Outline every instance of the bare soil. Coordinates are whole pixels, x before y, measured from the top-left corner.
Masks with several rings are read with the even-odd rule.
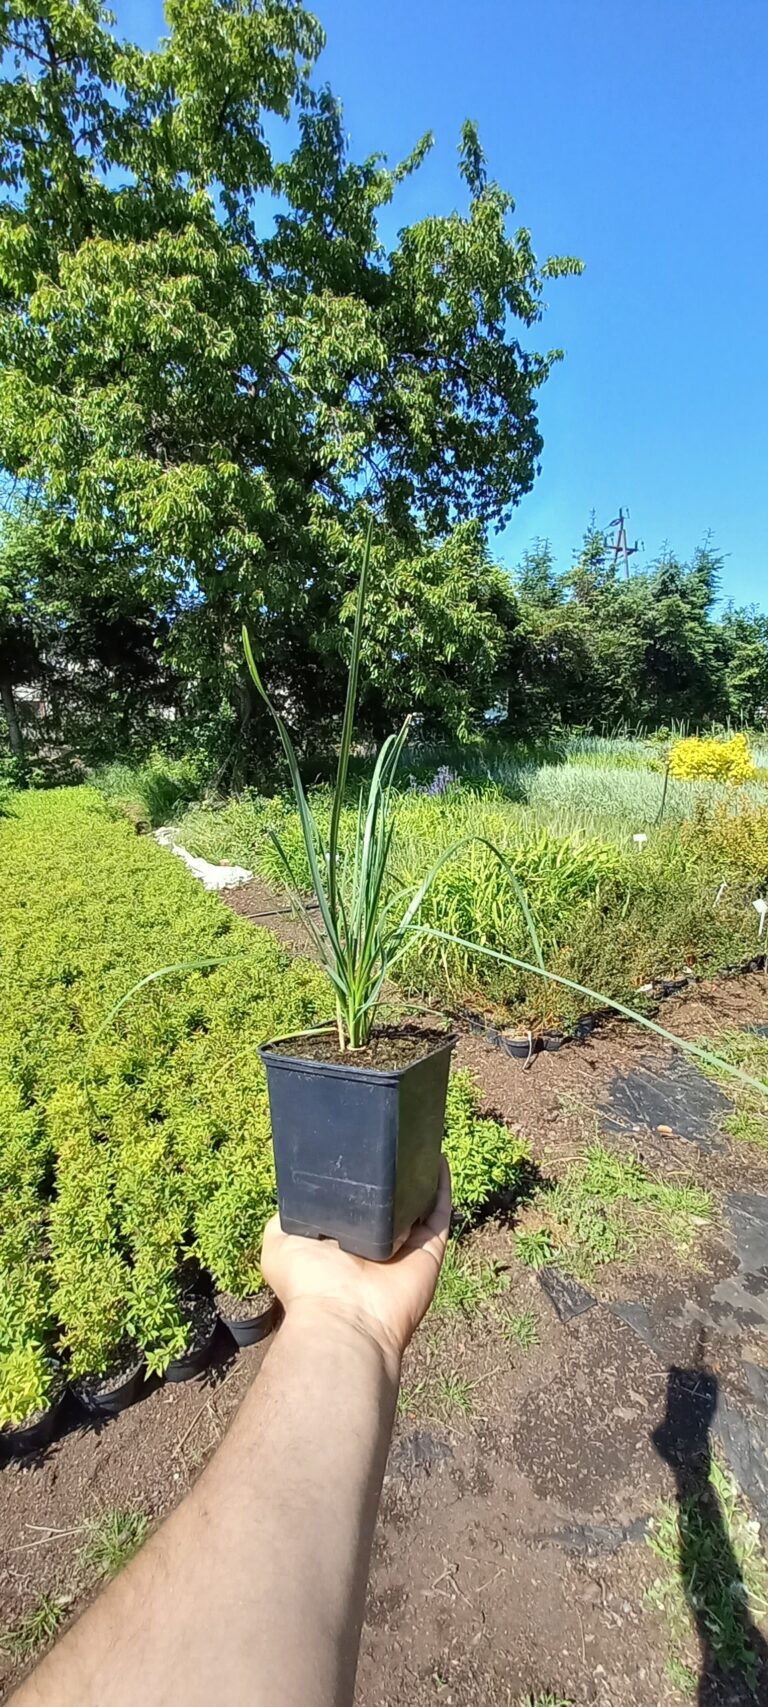
[[[247,1322],[264,1314],[272,1307],[274,1296],[270,1288],[265,1287],[257,1293],[241,1296],[226,1292],[217,1292],[214,1297],[215,1306],[221,1318],[227,1321]]]
[[[359,1707],[515,1707],[526,1695],[548,1690],[581,1707],[683,1707],[667,1671],[670,1648],[666,1619],[646,1597],[660,1568],[645,1535],[660,1500],[675,1498],[681,1470],[660,1448],[673,1413],[672,1383],[682,1372],[693,1395],[701,1385],[701,1321],[713,1285],[736,1265],[717,1223],[703,1238],[694,1266],[687,1267],[669,1250],[644,1250],[641,1262],[601,1269],[592,1309],[564,1324],[535,1276],[515,1259],[515,1213],[504,1212],[474,1229],[465,1247],[478,1263],[497,1263],[508,1289],[471,1315],[432,1313],[409,1350],[375,1541],[358,1682]],[[269,1341],[225,1359],[194,1383],[156,1389],[131,1410],[97,1427],[75,1426],[37,1462],[10,1465],[0,1473],[0,1628],[14,1623],[46,1593],[61,1600],[72,1617],[94,1587],[80,1556],[87,1520],[116,1507],[140,1509],[157,1521],[182,1497],[217,1444],[269,1347]],[[616,1073],[669,1058],[663,1046],[629,1026],[611,1024],[556,1053],[539,1053],[527,1068],[476,1036],[460,1036],[455,1063],[473,1069],[487,1108],[529,1136],[539,1173],[556,1178],[597,1130],[598,1113]],[[735,1143],[707,1156],[674,1131],[612,1132],[604,1139],[670,1179],[694,1179],[715,1192],[768,1190],[768,1153]],[[664,1003],[662,1022],[690,1036],[768,1020],[767,980],[753,976],[698,987]],[[768,1368],[768,1341],[760,1323],[740,1336],[708,1328],[707,1369],[738,1392],[748,1358]],[[694,1634],[684,1655],[700,1682],[699,1707],[746,1707],[755,1700],[742,1679],[720,1680]],[[643,1300],[666,1343],[654,1351],[617,1314],[626,1299]],[[226,897],[237,912],[251,917],[276,901],[261,885],[249,885]],[[535,1319],[537,1342],[525,1351],[508,1334],[507,1317],[524,1311]],[[22,1667],[0,1653],[0,1696],[20,1677]],[[298,927],[281,913],[277,932],[286,943]],[[758,1700],[768,1701],[768,1677],[762,1678]]]
[[[386,1072],[402,1070],[440,1048],[444,1048],[447,1040],[445,1033],[409,1026],[397,1027],[387,1026],[378,1029],[366,1046],[341,1052],[335,1032],[315,1035],[304,1034],[300,1037],[282,1040],[270,1046],[270,1053],[348,1068]]]

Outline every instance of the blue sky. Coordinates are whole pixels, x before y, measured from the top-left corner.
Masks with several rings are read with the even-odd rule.
[[[318,72],[343,100],[354,151],[402,155],[427,128],[436,132],[436,149],[393,207],[384,236],[429,211],[447,211],[461,200],[455,149],[464,116],[477,120],[492,173],[516,196],[518,221],[531,229],[537,254],[576,253],[587,263],[583,278],[553,283],[537,343],[565,348],[565,360],[540,395],[545,444],[542,475],[497,546],[499,558],[513,565],[534,535],[548,535],[564,568],[592,510],[607,525],[622,504],[650,562],[665,542],[686,558],[709,529],[726,557],[723,594],[768,606],[768,223],[766,216],[768,169],[768,6],[761,0],[476,0],[322,0],[315,6],[329,38]],[[117,0],[118,28],[149,46],[164,30],[159,0]]]

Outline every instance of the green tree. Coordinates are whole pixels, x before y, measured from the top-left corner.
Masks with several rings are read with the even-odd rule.
[[[640,719],[654,725],[679,719],[698,723],[727,716],[724,672],[717,642],[717,629],[712,617],[712,607],[717,591],[722,562],[709,543],[697,549],[689,566],[681,563],[670,553],[665,554],[647,577],[638,578],[638,594],[643,603],[639,617],[644,641],[643,677],[638,689]]]
[[[515,576],[515,584],[518,597],[522,604],[540,610],[551,609],[563,603],[564,591],[561,578],[555,572],[552,548],[548,539],[536,539],[525,552]]]
[[[75,539],[72,521],[65,511],[42,508],[28,501],[5,513],[0,530],[0,686],[10,752],[24,762],[24,738],[15,703],[19,687],[35,687],[41,709],[32,728],[40,743],[71,749],[87,762],[146,748],[168,731],[166,716],[174,701],[172,684],[158,657],[168,625],[146,596],[143,561],[129,542],[109,553],[85,550]]]
[[[418,731],[427,737],[448,729],[463,739],[482,726],[483,716],[503,695],[516,652],[517,604],[508,574],[492,565],[482,528],[477,521],[459,523],[443,542],[433,547],[423,540],[407,552],[387,533],[373,552],[368,598],[369,626],[366,647],[366,679],[361,706],[361,724],[379,737],[394,713],[401,719],[411,711],[418,711]],[[353,602],[350,598],[342,613],[350,616]]]
[[[729,604],[720,621],[718,639],[724,658],[725,690],[729,715],[734,721],[756,726],[768,724],[768,616],[754,606],[738,609]]]
[[[349,545],[364,497],[408,557],[468,521],[501,523],[533,482],[541,449],[535,399],[558,354],[524,350],[520,338],[540,319],[546,280],[580,270],[575,260],[536,261],[528,230],[509,231],[512,198],[490,180],[474,126],[464,126],[459,158],[465,210],[411,224],[388,252],[378,236],[378,215],[431,146],[428,136],[393,170],[378,156],[356,163],[347,148],[339,105],[327,89],[313,94],[307,81],[323,40],[320,25],[293,0],[167,0],[168,38],[151,53],[118,40],[97,0],[2,0],[0,26],[5,72],[0,92],[0,458],[6,470],[71,518],[73,539],[85,553],[112,559],[118,605],[126,554],[145,564],[144,590],[156,613],[169,613],[167,653],[193,700],[197,725],[228,743],[242,721],[259,717],[243,683],[237,634],[247,620],[272,690],[310,720],[330,711],[338,678],[327,637],[344,652],[339,617],[349,590]],[[277,158],[266,133],[297,111],[299,140],[285,159]]]

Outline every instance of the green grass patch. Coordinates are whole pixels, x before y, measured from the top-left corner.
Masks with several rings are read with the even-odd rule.
[[[40,1597],[32,1609],[17,1621],[0,1632],[0,1649],[15,1661],[26,1661],[38,1655],[44,1646],[51,1642],[57,1633],[64,1616],[65,1608],[62,1602],[45,1595]]]
[[[547,1691],[534,1695],[529,1694],[519,1699],[515,1707],[573,1707],[573,1703],[568,1699]]]
[[[551,1262],[585,1280],[602,1264],[631,1258],[643,1242],[662,1239],[682,1256],[689,1255],[702,1228],[712,1217],[712,1204],[708,1193],[694,1184],[671,1185],[650,1175],[634,1158],[621,1157],[600,1143],[593,1143],[567,1171],[562,1180],[538,1189],[531,1208],[541,1215],[540,1224],[526,1227],[517,1234],[515,1244],[517,1258],[535,1270]]]
[[[539,1334],[537,1317],[534,1311],[529,1309],[518,1312],[501,1309],[497,1318],[499,1330],[505,1339],[522,1350],[531,1350],[539,1344]]]
[[[768,1098],[761,1098],[758,1092],[743,1086],[724,1074],[718,1074],[714,1069],[706,1068],[708,1076],[714,1079],[732,1099],[735,1105],[734,1112],[723,1119],[723,1127],[734,1139],[768,1150]],[[719,1055],[751,1076],[768,1082],[768,1037],[761,1037],[749,1030],[718,1034],[714,1044],[710,1041],[709,1048],[715,1047]]]
[[[439,1415],[448,1421],[457,1414],[469,1415],[473,1407],[473,1393],[479,1382],[472,1382],[459,1371],[445,1371],[437,1376],[431,1385],[431,1397],[433,1404]]]
[[[100,1579],[109,1580],[119,1572],[141,1548],[149,1532],[149,1519],[144,1512],[132,1509],[115,1508],[102,1514],[87,1525],[87,1535],[80,1554],[81,1562],[94,1571]]]
[[[741,1675],[754,1690],[756,1682],[756,1655],[750,1639],[750,1627],[762,1625],[768,1612],[768,1568],[761,1549],[759,1528],[731,1480],[713,1460],[707,1488],[676,1503],[665,1503],[654,1518],[647,1542],[664,1569],[648,1591],[649,1601],[667,1617],[671,1647],[670,1663],[683,1681],[689,1671],[684,1648],[696,1628],[724,1673]]]
[[[442,1314],[462,1313],[469,1316],[478,1312],[484,1304],[505,1291],[508,1285],[508,1276],[495,1261],[477,1262],[465,1248],[460,1239],[453,1237],[449,1243],[439,1278],[433,1309]]]

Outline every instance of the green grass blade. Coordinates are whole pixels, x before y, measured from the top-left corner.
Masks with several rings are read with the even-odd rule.
[[[102,1037],[111,1026],[119,1013],[140,990],[158,981],[174,974],[207,969],[221,966],[250,955],[251,950],[247,948],[230,955],[192,959],[172,964],[152,972],[135,983],[114,1005],[91,1038],[88,1044],[83,1072],[84,1087],[88,1096],[88,1083],[91,1059],[94,1051]]]
[[[474,843],[487,847],[499,861],[507,873],[524,917],[540,973],[546,971],[540,942],[531,910],[523,887],[508,860],[495,845],[485,838],[474,834],[462,838],[442,853],[420,885],[393,936],[393,943],[396,948],[402,937],[410,928],[432,884],[444,865],[465,847]]]
[[[269,699],[261,679],[255,660],[247,627],[243,624],[242,631],[242,641],[248,669],[257,690],[273,717],[278,716]]]
[[[281,861],[288,880],[286,891],[295,914],[325,961],[327,957],[328,945],[326,940],[318,930],[310,911],[302,897],[290,859],[276,831],[271,826],[267,833]]]
[[[511,864],[496,846],[484,837],[476,837],[475,840],[488,848],[501,863],[512,885],[515,895],[524,917],[533,948],[535,957],[540,971],[545,971],[545,964],[538,934],[525,890]]]
[[[346,697],[339,752],[336,782],[333,798],[329,832],[329,891],[333,910],[335,906],[336,888],[336,859],[340,818],[345,790],[352,739],[358,686],[365,601],[370,563],[373,521],[370,516],[367,529],[359,584]]]

